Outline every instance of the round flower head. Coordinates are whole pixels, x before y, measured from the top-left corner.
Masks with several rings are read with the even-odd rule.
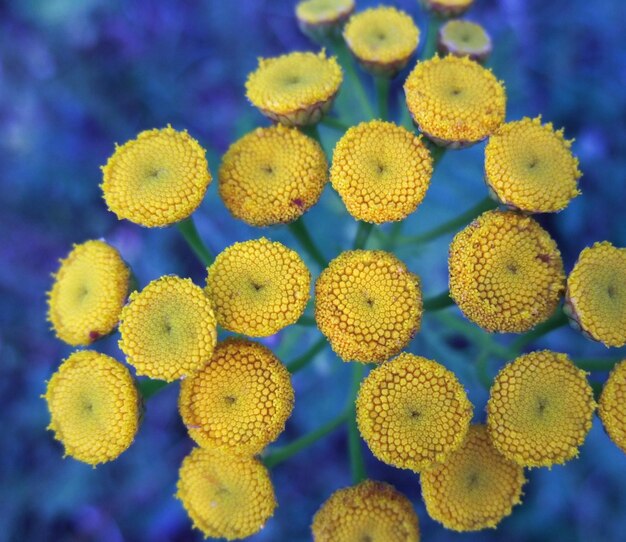
[[[392,254],[382,251],[355,250],[344,252],[334,259],[318,278],[315,289],[315,316],[318,327],[329,341],[332,348],[344,361],[381,362],[400,352],[417,332],[420,326],[422,313],[422,299],[419,278],[408,271],[405,265]]]
[[[606,431],[613,442],[626,454],[626,359],[615,366],[605,384],[600,397],[598,408],[598,413]]]
[[[609,347],[620,347],[626,344],[626,248],[618,248],[607,242],[601,242],[583,250],[568,278],[565,309],[567,314],[580,329],[590,338],[600,342]]]
[[[48,317],[58,338],[73,346],[90,344],[102,336],[110,333],[117,325],[122,308],[128,294],[131,274],[129,269],[116,249],[102,241],[92,240],[75,246],[65,259],[61,260],[59,269],[54,276],[54,284],[48,295]]]
[[[485,213],[456,235],[450,247],[449,264],[450,294],[466,317],[489,332],[525,332],[552,315],[556,309],[563,291],[565,278],[561,256],[556,244],[545,230],[532,218],[514,212],[493,210]]]
[[[460,447],[467,433],[472,416],[472,406],[467,397],[464,389],[453,373],[438,363],[415,355],[404,353],[391,361],[383,364],[371,372],[362,383],[356,403],[357,423],[362,436],[375,456],[387,464],[419,472],[445,459],[452,452]]]
[[[296,129],[279,125],[266,128],[259,128],[246,135],[231,146],[224,156],[219,173],[219,192],[226,206],[235,217],[253,226],[265,226],[294,221],[317,202],[327,181],[327,164],[324,152],[317,142]]]
[[[494,528],[502,519],[510,514],[514,505],[519,504],[525,479],[522,467],[507,459],[493,447],[485,425],[472,425],[462,447],[450,455],[445,461],[422,473],[420,477],[423,497],[429,516],[447,528],[457,531],[475,531],[487,528]]]
[[[452,148],[459,148],[468,146],[483,140],[496,130],[505,121],[506,96],[503,84],[497,80],[491,72],[477,63],[465,57],[461,58],[450,55],[443,58],[437,57],[418,63],[408,77],[404,85],[407,105],[415,123],[421,131],[435,143]]]
[[[521,356],[503,368],[497,376],[491,389],[487,409],[487,422],[492,441],[497,449],[508,458],[523,466],[538,467],[564,463],[578,455],[578,451],[591,427],[595,405],[592,389],[587,380],[586,373],[575,366],[566,355],[548,351],[538,351]]]
[[[259,66],[256,71],[250,74],[246,82],[247,97],[264,115],[275,121],[288,125],[304,126],[317,123],[325,112],[329,110],[343,78],[341,68],[334,57],[327,58],[323,50],[318,55],[311,52],[296,52],[273,58],[259,60]]]
[[[210,301],[201,288],[197,286],[189,279],[184,279],[174,276],[164,276],[148,284],[142,291],[131,294],[130,301],[123,309],[121,318],[119,347],[127,357],[127,361],[135,367],[138,375],[145,375],[152,378],[170,381],[189,375],[198,370],[211,358],[217,339],[216,318]]]
[[[140,397],[128,369],[111,357],[92,351],[84,350],[73,353],[64,361],[48,383],[45,397],[51,417],[51,422],[48,428],[54,431],[56,439],[63,443],[66,454],[80,461],[94,465],[115,459],[130,446],[137,432],[140,415]]]
[[[354,0],[305,0],[298,3],[296,7],[296,16],[299,28],[307,35],[313,39],[317,40],[321,40],[326,37],[338,37],[339,31],[354,10],[355,6]]]
[[[218,345],[211,360],[199,371],[182,381],[179,403],[179,410],[192,438],[201,446],[226,448],[247,455],[257,454],[268,444],[274,441],[283,430],[293,406],[294,394],[288,371],[269,349],[260,344],[240,339],[228,339]]]
[[[392,123],[374,120],[350,127],[336,145],[330,174],[332,184],[343,200],[350,214],[357,219],[372,223],[380,223],[402,220],[415,210],[423,199],[430,182],[433,169],[431,154],[420,139],[404,128]]]
[[[419,31],[412,19],[408,14],[392,7],[380,6],[376,8],[368,9],[351,17],[344,29],[344,38],[348,46],[363,67],[368,71],[375,74],[390,77],[394,75],[406,65],[417,47],[419,38]]]
[[[267,470],[259,461],[252,457],[238,455],[215,449],[196,448],[184,459],[180,469],[176,496],[182,503],[194,525],[198,529],[207,537],[231,540],[245,538],[259,532],[274,512],[276,503],[273,487]]]
[[[421,0],[421,3],[430,11],[442,17],[455,17],[461,15],[469,9],[475,0]]]
[[[179,132],[168,126],[167,128],[143,131],[133,140],[117,148],[103,168],[103,182],[101,186],[107,206],[120,219],[127,219],[135,223],[149,227],[161,227],[177,222],[190,216],[201,203],[211,179],[204,148],[185,131]]]
[[[480,62],[486,61],[492,50],[492,45],[491,38],[482,26],[468,21],[460,20],[451,20],[442,25],[438,33],[438,49],[441,54],[450,54],[461,57],[466,56],[475,61]]]
[[[296,322],[304,312],[310,293],[311,275],[300,256],[280,243],[262,238],[234,244],[220,253],[208,270],[206,291],[214,304],[219,325],[230,331],[256,337],[262,337],[272,335],[287,326]]]
[[[564,209],[572,199],[580,193],[577,187],[577,181],[581,174],[578,168],[578,160],[570,153],[571,142],[564,139],[562,130],[555,131],[551,124],[542,125],[540,117],[533,119],[525,118],[520,121],[505,124],[494,134],[490,138],[485,151],[485,178],[492,194],[498,201],[510,207],[527,212],[552,212]]]
[[[314,542],[353,542],[357,541],[380,542],[420,542],[418,518],[409,500],[392,486],[386,483],[367,480],[355,486],[338,490],[322,505],[313,518],[312,531]]]

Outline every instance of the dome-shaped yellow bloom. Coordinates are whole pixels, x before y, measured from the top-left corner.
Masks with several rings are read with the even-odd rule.
[[[585,372],[577,368],[566,355],[548,351],[539,351],[523,355],[504,367],[497,376],[491,389],[487,409],[487,423],[494,446],[508,458],[523,466],[538,467],[564,463],[578,455],[578,451],[591,427],[595,403],[592,389],[587,380]]]
[[[206,291],[214,304],[219,324],[227,330],[255,337],[268,336],[297,321],[303,313],[309,299],[311,278],[310,273],[298,254],[280,243],[263,238],[234,244],[220,253],[208,270]]]
[[[382,251],[356,250],[344,252],[334,259],[318,278],[315,288],[315,318],[320,331],[327,337],[333,350],[345,361],[372,362],[381,362],[400,352],[417,332],[420,326],[422,313],[422,299],[419,278],[408,271],[404,263],[392,254]]]
[[[451,54],[457,56],[467,56],[471,59],[478,62],[483,62],[490,56],[492,49],[492,44],[491,39],[486,31],[481,25],[468,21],[453,19],[441,26],[438,35],[438,51],[444,54]]]
[[[467,397],[464,389],[453,373],[438,363],[415,355],[404,353],[393,360],[383,364],[372,371],[362,383],[356,403],[357,423],[362,436],[375,456],[387,464],[419,472],[445,459],[452,452],[460,447],[467,433],[472,416],[472,406]]]
[[[283,430],[293,406],[294,394],[288,371],[269,349],[260,344],[240,339],[228,339],[218,345],[211,360],[200,370],[182,382],[179,403],[179,410],[191,437],[201,446],[226,448],[247,455],[257,454],[268,444],[274,441]]]
[[[222,538],[229,540],[245,538],[254,534],[261,530],[266,522],[273,514],[276,507],[276,502],[272,484],[267,469],[253,457],[241,456],[215,449],[195,448],[184,460],[180,469],[176,496],[182,503],[194,525],[207,537]]]
[[[258,69],[249,75],[246,84],[247,96],[251,103],[269,118],[282,124],[299,126],[317,123],[323,114],[329,110],[343,78],[341,68],[334,57],[327,58],[323,50],[318,54],[310,52],[295,52],[274,58],[260,59]]]
[[[565,279],[561,256],[556,244],[546,231],[533,219],[515,212],[494,210],[486,212],[455,236],[450,248],[449,262],[450,284],[450,294],[466,317],[488,331],[521,333],[527,331],[554,313],[563,292]]]
[[[217,339],[216,318],[210,301],[201,288],[197,286],[189,279],[184,279],[174,276],[164,276],[148,284],[142,291],[131,294],[130,301],[123,309],[121,318],[119,347],[127,357],[127,361],[135,367],[138,375],[145,375],[152,378],[170,381],[189,375],[198,370],[211,358]]]
[[[332,494],[313,517],[312,532],[314,542],[419,542],[420,538],[418,518],[409,500],[392,486],[386,483],[368,480],[357,485],[341,489]]]
[[[85,350],[73,353],[60,366],[48,383],[45,397],[51,417],[49,428],[55,433],[55,438],[63,443],[66,454],[80,461],[94,465],[115,459],[131,445],[137,432],[140,415],[140,398],[132,378],[127,368],[109,356],[92,351]]]
[[[54,276],[54,284],[48,295],[48,317],[58,338],[73,346],[90,344],[102,336],[111,332],[117,325],[121,311],[129,291],[130,271],[116,249],[102,241],[92,240],[75,246],[65,259],[61,260],[59,269]]]
[[[412,19],[407,13],[389,6],[380,6],[357,13],[350,18],[344,29],[344,38],[349,48],[364,68],[375,74],[389,76],[394,75],[405,66],[417,47],[419,38],[419,31]]]
[[[168,126],[167,128],[148,130],[140,133],[136,138],[117,148],[103,168],[103,179],[102,188],[107,206],[120,219],[127,219],[135,223],[149,227],[166,226],[186,218],[193,213],[202,201],[211,179],[204,148],[185,131],[179,132]]]
[[[607,242],[601,242],[583,250],[568,278],[565,309],[568,314],[587,336],[609,347],[620,347],[626,344],[626,248],[618,248]]]
[[[445,461],[422,473],[420,477],[423,497],[429,517],[443,524],[446,528],[458,531],[475,531],[496,526],[502,519],[510,514],[514,505],[519,504],[525,479],[523,468],[501,455],[492,445],[486,427],[482,425],[472,425],[469,430],[468,434],[461,448],[451,454]]]
[[[426,61],[419,62],[409,75],[404,85],[407,105],[415,123],[421,131],[435,143],[453,148],[465,147],[483,140],[495,131],[505,121],[506,96],[503,84],[497,80],[490,70],[465,57],[461,58],[450,55],[443,58],[436,57]]]
[[[224,156],[219,173],[219,192],[226,206],[235,217],[253,226],[263,226],[294,221],[318,201],[328,178],[328,166],[324,152],[317,142],[296,129],[279,125],[266,128],[259,128],[246,135],[231,146]]]
[[[626,454],[626,359],[615,366],[611,372],[608,379],[605,384],[599,400],[598,410],[599,416],[607,433],[613,442]]]
[[[473,4],[474,0],[421,0],[421,2],[426,8],[440,16],[445,17],[455,17],[460,15],[467,11]]]
[[[355,6],[354,0],[305,0],[298,3],[296,7],[296,15],[299,27],[306,34],[314,38],[322,38],[330,34],[337,34],[337,31],[348,18],[354,10]]]
[[[407,130],[390,122],[370,121],[348,129],[335,147],[330,175],[332,184],[343,200],[349,213],[357,219],[372,223],[380,223],[403,220],[409,214],[414,211],[423,199],[430,182],[433,168],[431,155],[420,138]]]

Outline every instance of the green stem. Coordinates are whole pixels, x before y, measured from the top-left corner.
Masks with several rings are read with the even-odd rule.
[[[511,344],[511,351],[517,356],[525,347],[535,341],[554,330],[564,326],[568,323],[568,319],[562,307],[560,306],[550,318],[527,333],[521,336]]]
[[[370,223],[360,221],[358,225],[357,232],[354,242],[353,247],[356,250],[365,248],[369,237],[374,225]]]
[[[383,76],[375,76],[375,84],[377,99],[379,116],[381,120],[388,120],[388,106],[389,98],[390,78]]]
[[[436,52],[438,35],[439,29],[442,23],[441,18],[434,14],[430,14],[428,20],[426,31],[426,36],[424,46],[421,57],[421,60],[426,60],[432,58]]]
[[[356,420],[356,399],[364,372],[365,366],[359,362],[354,362],[353,366],[349,408],[350,416],[348,420],[348,447],[351,471],[354,485],[366,479],[366,473],[361,444],[361,440]]]
[[[165,381],[147,378],[136,381],[137,388],[144,400],[148,400],[149,399],[167,386],[170,383]]]
[[[192,250],[204,266],[208,267],[212,264],[214,257],[206,246],[202,241],[199,235],[194,221],[192,216],[189,217],[177,223],[177,227],[179,231]]]
[[[441,310],[454,305],[454,300],[450,297],[449,290],[435,296],[425,299],[423,303],[423,311],[436,311]]]
[[[431,154],[433,162],[433,169],[440,162],[444,155],[447,149],[444,147],[436,145],[433,145],[431,149]]]
[[[581,369],[591,372],[606,372],[610,371],[614,368],[616,364],[620,362],[624,358],[614,359],[600,359],[584,358],[580,359],[574,360],[575,365]]]
[[[313,124],[315,125],[310,125],[301,127],[301,131],[319,143],[319,145],[323,147],[320,134],[318,128],[317,124]]]
[[[291,232],[301,245],[308,253],[311,257],[320,267],[325,268],[327,263],[324,257],[314,242],[308,231],[304,222],[303,217],[301,217],[297,220],[288,224],[288,226]]]
[[[479,354],[476,363],[476,370],[478,379],[481,384],[486,390],[490,389],[493,380],[489,377],[488,366],[489,352],[487,348],[483,348]]]
[[[322,336],[318,341],[311,346],[306,352],[287,365],[287,369],[292,375],[307,366],[314,359],[317,354],[323,350],[327,343],[326,339]]]
[[[314,317],[306,315],[302,315],[295,324],[295,325],[308,327],[316,326],[316,322]]]
[[[320,121],[320,123],[330,128],[340,131],[347,131],[350,127],[349,125],[343,122],[335,117],[328,116],[324,116]]]

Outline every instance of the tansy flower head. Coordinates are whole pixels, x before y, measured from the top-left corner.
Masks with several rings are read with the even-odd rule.
[[[578,451],[591,427],[595,405],[592,389],[587,380],[585,372],[577,368],[566,355],[548,351],[538,351],[521,356],[503,368],[497,376],[491,389],[487,409],[487,422],[492,441],[497,449],[508,458],[523,466],[538,467],[564,463],[578,455]]]
[[[607,242],[601,242],[583,250],[568,278],[565,309],[568,315],[587,336],[609,347],[620,347],[626,344],[626,248],[618,248]]]
[[[420,542],[418,518],[409,500],[392,486],[386,483],[367,480],[357,485],[338,490],[322,505],[313,518],[312,531],[314,542],[353,542],[357,541],[378,542]]]
[[[245,538],[254,534],[261,530],[268,519],[272,516],[276,506],[276,502],[272,484],[267,470],[259,461],[252,457],[234,454],[215,449],[195,448],[184,460],[180,469],[176,497],[180,500],[193,523],[206,537],[223,538],[230,540]]]
[[[349,48],[365,69],[377,75],[393,76],[405,66],[417,47],[419,38],[419,31],[412,19],[408,14],[392,7],[380,6],[376,8],[368,9],[351,17],[345,27],[344,32],[344,38]]]
[[[334,57],[327,58],[323,50],[318,54],[310,52],[296,52],[273,58],[259,59],[259,66],[256,71],[250,74],[246,82],[247,98],[267,117],[282,124],[302,126],[317,123],[323,114],[329,110],[343,78],[341,68]]]
[[[451,54],[457,56],[467,56],[471,59],[478,62],[483,62],[490,56],[492,49],[492,43],[490,37],[483,27],[478,24],[469,21],[459,20],[450,20],[441,26],[438,35],[438,50],[443,54]]]
[[[461,58],[450,55],[443,58],[437,57],[418,63],[408,77],[404,85],[407,105],[415,123],[421,131],[435,143],[453,148],[465,147],[485,139],[505,121],[506,94],[502,83],[497,80],[491,72],[475,62],[465,57]]]
[[[461,15],[469,9],[475,0],[421,0],[421,3],[428,9],[434,13],[442,17],[455,17]]]
[[[606,431],[613,442],[626,454],[626,359],[615,366],[611,372],[608,379],[605,384],[600,397],[598,408],[598,413]]]
[[[219,325],[230,331],[256,337],[273,335],[283,328],[296,322],[304,311],[310,295],[311,274],[298,254],[280,243],[263,238],[234,244],[220,253],[208,270],[206,291],[214,304]]]
[[[450,284],[450,294],[466,317],[488,331],[521,333],[527,331],[550,316],[556,309],[564,288],[564,274],[562,260],[556,244],[545,230],[532,218],[514,212],[493,210],[486,212],[455,236],[450,248],[449,262]]]
[[[127,219],[135,223],[149,227],[165,226],[179,221],[191,215],[199,205],[211,180],[204,148],[185,131],[179,132],[168,126],[168,128],[148,130],[140,133],[137,138],[117,148],[103,168],[103,179],[102,188],[107,206],[121,219]]]
[[[494,134],[490,138],[485,151],[485,178],[488,185],[496,199],[507,206],[527,212],[552,212],[561,210],[567,206],[571,199],[578,195],[577,181],[581,174],[578,168],[578,161],[571,153],[571,142],[564,139],[562,130],[555,131],[551,124],[542,125],[540,117],[533,119],[525,118],[520,121],[505,124]]]
[[[419,137],[405,129],[390,122],[384,122],[376,120],[359,124],[347,130],[335,147],[330,175],[332,184],[343,200],[350,214],[357,219],[372,223],[380,223],[403,220],[409,214],[414,211],[424,198],[433,170],[431,155]]]
[[[430,517],[443,524],[446,528],[458,531],[475,531],[496,526],[502,519],[510,514],[513,506],[519,504],[525,479],[522,467],[507,459],[492,446],[486,426],[481,425],[472,425],[460,449],[454,452],[443,462],[422,473],[420,477],[423,498]]]
[[[102,241],[92,240],[75,246],[65,259],[61,260],[59,269],[54,276],[54,284],[48,295],[48,317],[57,336],[62,340],[74,346],[90,344],[98,338],[111,332],[117,325],[121,311],[129,291],[130,271],[116,249]]]
[[[305,0],[298,3],[296,7],[296,15],[299,26],[302,32],[314,39],[319,40],[329,36],[338,36],[339,30],[354,10],[355,6],[354,0]]]
[[[344,361],[381,362],[400,352],[404,348],[419,329],[422,312],[422,296],[418,277],[408,271],[405,265],[392,254],[382,251],[355,250],[344,252],[334,259],[318,278],[315,288],[315,318],[320,331],[327,337],[333,349]]]
[[[281,433],[293,407],[294,394],[288,371],[268,348],[260,344],[240,339],[228,339],[218,345],[211,360],[199,371],[182,381],[179,403],[179,410],[192,438],[202,446],[230,449],[242,454],[253,455],[258,453]]]
[[[356,403],[357,423],[362,436],[375,456],[385,463],[418,472],[446,459],[449,454],[460,447],[468,430],[472,416],[472,407],[462,386],[454,374],[438,363],[412,354],[403,353],[392,361],[383,364],[371,372],[362,383]]]
[[[56,439],[63,443],[66,454],[80,461],[94,465],[115,459],[130,446],[138,429],[140,413],[140,400],[139,395],[128,369],[111,357],[92,351],[84,350],[73,353],[64,361],[48,383],[45,397],[51,417],[49,428],[54,431]]]
[[[327,164],[324,152],[317,142],[296,129],[279,125],[266,128],[259,128],[246,135],[231,146],[224,156],[219,173],[219,192],[226,206],[235,217],[255,226],[263,226],[294,221],[317,202],[327,181]]]
[[[170,381],[189,375],[198,370],[211,358],[217,340],[216,321],[211,302],[200,287],[196,286],[190,279],[184,279],[174,276],[164,276],[148,284],[142,291],[131,294],[130,301],[123,309],[121,318],[119,347],[125,354],[129,363],[135,367],[138,375],[145,375],[152,378]]]

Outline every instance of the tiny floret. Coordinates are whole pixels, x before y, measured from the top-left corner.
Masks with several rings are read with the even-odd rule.
[[[300,28],[302,32],[314,39],[321,40],[326,37],[338,37],[342,26],[355,9],[355,4],[354,0],[305,0],[298,3],[296,7],[296,17]]]
[[[469,21],[454,19],[443,24],[439,30],[438,37],[438,51],[444,55],[449,54],[460,57],[466,56],[475,61],[480,62],[485,62],[491,53],[492,49],[492,44],[490,36],[481,25]]]
[[[623,360],[613,368],[608,379],[604,385],[600,398],[598,408],[599,416],[607,433],[613,442],[626,454],[626,360]]]
[[[457,17],[467,11],[473,4],[474,0],[420,0],[423,5],[432,12],[441,17]]]

